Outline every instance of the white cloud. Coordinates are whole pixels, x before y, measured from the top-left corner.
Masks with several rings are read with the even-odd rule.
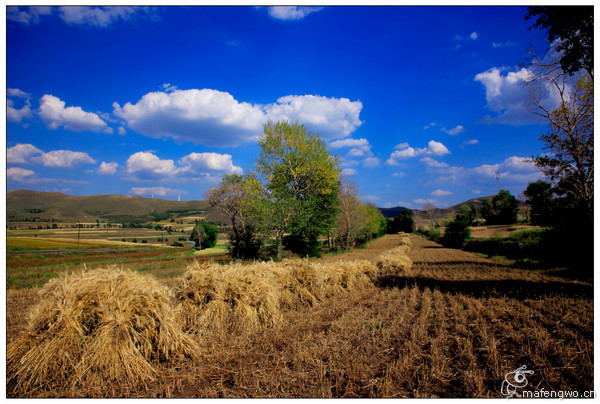
[[[476,32],[472,32],[469,37],[471,38],[469,39],[476,40],[478,37],[478,33]]]
[[[54,96],[46,94],[40,100],[40,108],[38,113],[42,119],[50,129],[56,129],[61,126],[73,131],[82,131],[89,130],[95,132],[113,133],[113,129],[108,126],[97,114],[83,111],[81,107],[65,107],[65,102]]]
[[[156,196],[160,197],[180,195],[187,194],[187,191],[169,188],[160,186],[158,187],[132,187],[129,191],[130,194],[138,196],[151,196],[155,197]]]
[[[386,162],[386,164],[391,165],[398,165],[398,159],[403,159],[416,157],[424,155],[429,156],[429,155],[440,156],[445,155],[450,153],[446,146],[439,142],[431,140],[426,148],[420,148],[416,149],[408,145],[408,143],[401,143],[394,148],[400,149],[393,152],[390,157]]]
[[[368,157],[363,160],[363,166],[368,167],[375,167],[379,165],[380,163],[380,159],[376,157]]]
[[[472,139],[468,140],[462,143],[462,145],[472,145],[477,144],[480,142],[476,139]]]
[[[481,194],[481,190],[477,190],[476,188],[476,190],[472,190],[472,193],[477,195],[480,194]]]
[[[379,197],[375,195],[367,195],[366,197],[365,195],[365,200],[372,201],[370,202],[375,202],[380,200],[380,197]]]
[[[509,71],[505,74],[502,73],[508,69],[495,67],[474,76],[474,80],[479,82],[485,87],[486,103],[486,107],[494,114],[485,116],[479,123],[494,124],[523,125],[541,122],[540,118],[528,111],[525,105],[528,99],[528,94],[525,85],[534,75],[528,68],[522,68],[517,71]],[[557,103],[556,95],[551,91],[545,91],[542,101],[542,104],[550,109]]]
[[[413,200],[414,203],[420,205],[428,204],[437,205],[439,204],[439,201],[434,199],[427,199],[420,198]]]
[[[439,168],[448,167],[448,164],[444,162],[440,162],[432,158],[428,157],[425,157],[419,160],[424,163],[428,166],[430,167],[434,167]]]
[[[209,153],[192,153],[179,159],[176,166],[174,161],[170,159],[163,160],[151,152],[137,152],[128,158],[125,171],[128,175],[127,179],[139,181],[153,180],[156,181],[188,181],[193,180],[213,182],[219,179],[217,178],[224,173],[242,173],[242,168],[233,164],[231,155],[227,154]]]
[[[7,149],[7,163],[16,164],[27,164],[31,163],[31,156],[38,155],[44,152],[30,144],[18,144],[15,146],[11,147]]]
[[[523,186],[538,179],[543,178],[542,174],[534,164],[529,162],[525,157],[512,156],[499,163],[493,164],[484,164],[474,167],[460,167],[456,166],[440,167],[430,166],[428,169],[430,173],[438,176],[428,184],[456,184],[467,185],[472,184],[491,185],[496,186],[496,175],[500,175],[500,184],[506,186]]]
[[[429,129],[437,125],[436,124],[435,122],[434,122],[432,122],[430,123],[423,128],[425,129]]]
[[[465,130],[464,126],[460,125],[457,125],[456,127],[449,129],[444,128],[441,130],[450,135],[456,135],[460,133],[463,133]]]
[[[346,168],[342,170],[341,175],[344,176],[350,176],[355,174],[358,172],[354,169],[350,168]]]
[[[396,172],[392,174],[392,176],[398,178],[402,178],[406,176],[406,173],[402,172]]]
[[[135,176],[135,178],[144,179],[152,179],[176,176],[181,170],[175,167],[173,160],[162,160],[151,152],[137,152],[130,156],[126,162],[126,172]]]
[[[452,192],[439,189],[432,192],[431,191],[431,195],[436,196],[445,196],[452,195]]]
[[[209,170],[214,171],[222,171],[228,173],[242,173],[242,168],[232,164],[232,156],[228,154],[221,154],[210,152],[207,153],[192,153],[178,160],[180,164],[188,167],[196,172],[201,172]]]
[[[7,20],[11,20],[28,25],[31,24],[35,24],[39,22],[40,16],[45,15],[50,15],[52,12],[52,8],[47,6],[27,7],[10,6],[6,8],[6,16]]]
[[[6,172],[7,179],[14,181],[21,182],[26,182],[31,179],[35,178],[35,172],[33,171],[17,167],[10,167]]]
[[[97,170],[98,174],[107,175],[113,175],[115,174],[117,170],[118,164],[117,162],[109,162],[111,163],[102,162],[100,166]]]
[[[346,139],[336,140],[329,143],[330,147],[335,149],[337,148],[352,147],[369,146],[369,142],[367,139],[363,138],[357,139],[348,138]]]
[[[7,97],[20,98],[24,99],[23,104],[20,109],[15,107],[15,102],[13,99],[7,98],[7,120],[15,122],[21,122],[23,119],[32,117],[31,105],[30,100],[30,94],[27,93],[19,89],[13,88],[7,88]]]
[[[284,20],[298,20],[302,19],[311,13],[320,11],[324,7],[313,7],[291,6],[273,6],[268,8],[268,12],[269,16],[275,19]]]
[[[13,6],[7,8],[7,19],[28,25],[40,23],[40,16],[56,14],[66,23],[72,25],[84,25],[105,28],[120,20],[125,21],[131,20],[136,16],[141,14],[150,16],[154,16],[154,9],[149,7],[110,6],[106,7],[76,6],[48,7],[49,6],[39,7],[19,7]]]
[[[235,147],[241,144],[255,142],[262,133],[262,126],[269,120],[276,122],[283,120],[304,123],[310,131],[319,133],[324,140],[348,136],[362,123],[358,117],[363,105],[358,101],[352,102],[344,97],[340,99],[309,95],[280,97],[276,103],[264,105],[237,101],[230,93],[209,89],[190,89],[167,92],[153,92],[146,94],[135,104],[128,102],[122,108],[117,102],[113,103],[114,114],[124,120],[129,128],[143,135],[155,138],[170,137],[178,141],[188,141],[213,147]]]
[[[59,16],[65,23],[73,25],[85,25],[105,28],[119,20],[125,21],[129,20],[138,13],[149,13],[151,9],[144,7],[131,7],[123,6],[101,7],[77,6],[64,6],[59,8]]]
[[[47,167],[71,168],[85,164],[95,164],[95,160],[90,156],[87,153],[67,150],[61,150],[51,151],[46,153],[31,144],[17,144],[17,145],[7,149],[7,163],[16,164],[42,164]]]
[[[348,136],[356,130],[363,122],[358,118],[363,106],[360,101],[351,101],[347,98],[331,98],[313,95],[291,95],[278,98],[277,103],[275,103],[263,107],[269,119],[275,122],[285,120],[293,122],[297,120],[307,126],[311,131],[319,133],[321,137],[327,140],[341,138]]]
[[[58,150],[45,153],[43,153],[40,157],[42,164],[47,167],[72,168],[84,164],[95,164],[95,160],[86,153],[67,150]]]
[[[125,128],[121,126],[118,129],[118,134],[121,135],[125,135],[127,132]]]

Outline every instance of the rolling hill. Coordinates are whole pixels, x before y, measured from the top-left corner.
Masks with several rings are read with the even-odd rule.
[[[84,222],[107,221],[121,222],[134,220],[143,221],[149,221],[159,217],[164,218],[188,215],[210,215],[215,213],[213,208],[205,201],[173,201],[156,198],[147,198],[135,196],[109,195],[74,196],[56,192],[41,192],[26,190],[14,190],[6,193],[6,208],[7,222],[36,221]]]

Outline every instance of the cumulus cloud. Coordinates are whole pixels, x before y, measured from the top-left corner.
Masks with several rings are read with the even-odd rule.
[[[57,150],[41,154],[40,158],[43,165],[47,167],[71,168],[85,164],[96,164],[95,160],[86,153],[67,150]]]
[[[18,144],[7,149],[7,163],[14,164],[42,164],[47,167],[70,168],[85,164],[95,164],[95,160],[90,156],[87,153],[67,150],[61,150],[51,151],[46,153],[31,144]]]
[[[130,180],[179,181],[199,180],[208,181],[214,181],[221,175],[225,173],[242,173],[242,168],[234,165],[232,161],[232,156],[228,154],[208,153],[192,153],[183,157],[177,161],[177,166],[173,159],[161,159],[152,152],[137,152],[129,157],[126,163],[125,173],[128,174]]]
[[[474,80],[480,82],[485,88],[486,106],[494,115],[488,115],[481,119],[479,123],[492,124],[525,125],[540,122],[540,118],[528,111],[525,105],[528,99],[527,90],[524,85],[533,77],[533,73],[528,69],[524,67],[516,71],[509,71],[505,68],[494,67],[475,76]],[[550,109],[557,103],[556,94],[552,91],[545,91],[541,103]]]
[[[414,199],[413,202],[418,205],[430,204],[434,205],[434,206],[439,204],[439,201],[435,199],[430,199],[417,198],[419,199]]]
[[[129,191],[130,195],[143,196],[150,196],[154,197],[155,196],[162,197],[169,196],[182,195],[187,194],[187,191],[159,186],[160,187],[132,187]]]
[[[395,148],[400,150],[394,151],[386,162],[386,164],[391,165],[397,165],[399,164],[397,160],[411,158],[425,155],[426,156],[440,156],[445,155],[450,153],[446,146],[439,142],[431,140],[426,148],[414,148],[409,146],[408,143],[404,143],[398,144]]]
[[[81,107],[65,107],[66,103],[57,97],[46,94],[40,100],[40,106],[38,114],[50,129],[56,129],[61,126],[66,129],[78,132],[88,130],[95,132],[113,133],[113,129],[108,126],[97,114],[89,112],[83,111]]]
[[[31,144],[18,144],[14,146],[7,149],[7,163],[16,164],[27,164],[31,163],[31,158],[34,156],[39,155],[44,152]]]
[[[327,140],[340,138],[348,136],[358,128],[363,122],[358,118],[363,106],[360,101],[351,101],[347,98],[330,98],[322,96],[310,95],[289,95],[278,99],[276,103],[265,106],[265,110],[267,115],[270,120],[275,121],[285,120],[290,121],[298,121],[307,125],[311,130],[320,134],[322,138]]]
[[[462,133],[466,130],[463,125],[458,125],[455,127],[450,129],[444,128],[441,130],[448,134],[451,135],[456,135]]]
[[[346,168],[342,170],[341,175],[344,176],[350,176],[355,174],[358,172],[354,169],[350,168]]]
[[[469,140],[468,140],[462,143],[463,147],[465,145],[472,145],[477,144],[480,142],[476,139],[471,139]]]
[[[268,8],[268,12],[269,16],[275,19],[284,20],[299,20],[304,18],[308,15],[312,13],[317,12],[323,9],[323,7],[314,7],[292,6],[273,6]]]
[[[351,138],[347,138],[347,139],[336,140],[329,143],[329,147],[336,149],[336,148],[353,147],[360,147],[369,146],[369,142],[368,140],[364,138],[356,139]]]
[[[35,178],[35,172],[33,171],[17,167],[12,167],[7,170],[6,175],[8,180],[20,182],[26,182],[31,179]]]
[[[118,164],[117,162],[109,162],[111,163],[102,162],[97,170],[98,174],[107,175],[113,175],[115,174],[117,170]]]
[[[307,126],[309,130],[320,134],[325,140],[346,137],[362,124],[358,117],[363,105],[358,101],[352,102],[344,97],[340,99],[309,95],[280,97],[276,103],[264,105],[237,101],[230,93],[209,89],[191,89],[166,92],[153,92],[146,94],[135,104],[128,102],[122,108],[117,102],[113,103],[114,114],[124,120],[129,128],[143,135],[155,138],[169,137],[179,141],[188,141],[213,147],[234,147],[246,143],[255,142],[262,133],[262,127],[268,120],[275,121],[286,120],[292,122],[297,120]]]
[[[27,93],[19,89],[13,88],[7,88],[7,97],[12,97],[7,99],[7,120],[15,122],[21,122],[23,119],[32,117],[31,105],[30,100],[30,94]],[[17,108],[15,105],[15,100],[11,98],[18,98],[23,99],[21,108]]]
[[[445,196],[452,195],[452,192],[439,189],[432,192],[431,193],[432,196]]]
[[[233,165],[231,154],[221,154],[210,152],[206,153],[192,153],[180,159],[179,163],[188,167],[195,172],[204,172],[208,170],[215,171],[220,171],[228,173],[242,173],[242,168],[237,166]]]

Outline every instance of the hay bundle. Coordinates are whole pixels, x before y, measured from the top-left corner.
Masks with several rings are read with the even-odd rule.
[[[287,308],[296,308],[300,306],[311,306],[317,303],[318,298],[314,295],[317,282],[317,275],[313,266],[306,260],[283,260],[280,264],[270,263],[268,269],[277,275],[281,288],[281,306]]]
[[[396,276],[401,274],[410,272],[412,268],[412,261],[406,255],[409,249],[407,245],[402,245],[391,250],[384,252],[377,257],[376,264],[379,269],[379,273],[380,277]]]
[[[167,289],[151,279],[134,272],[107,268],[65,276],[49,281],[41,291],[41,302],[33,312],[27,331],[7,347],[7,362],[8,384],[16,394],[24,393],[42,385],[71,386],[85,385],[106,386],[117,382],[122,385],[154,380],[156,373],[152,363],[185,356],[192,357],[197,348],[194,342],[183,333],[175,321]]]
[[[399,242],[400,245],[408,246],[409,248],[412,246],[412,242],[408,234],[404,233],[402,233]]]
[[[274,273],[264,270],[265,264],[243,265],[238,264],[223,266],[219,265],[197,266],[191,266],[175,289],[175,295],[179,302],[178,315],[184,325],[184,329],[191,330],[195,332],[242,332],[254,330],[261,326],[275,326],[281,322],[280,304],[281,294],[281,287]]]
[[[339,261],[337,262],[331,262],[323,264],[314,264],[314,268],[317,275],[317,279],[315,291],[319,299],[323,299],[352,290],[365,288],[373,286],[370,276],[375,272],[375,268],[367,261]]]

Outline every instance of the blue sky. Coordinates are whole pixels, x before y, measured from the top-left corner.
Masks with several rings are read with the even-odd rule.
[[[117,194],[188,200],[203,199],[205,190],[217,184],[224,173],[252,170],[263,125],[268,119],[299,121],[326,140],[332,152],[342,157],[344,173],[356,183],[363,200],[381,207],[402,206],[417,208],[428,202],[441,207],[497,193],[496,173],[500,173],[499,185],[516,195],[541,175],[526,159],[543,152],[539,137],[546,127],[522,106],[527,94],[522,84],[528,70],[523,64],[529,46],[544,48],[544,32],[529,29],[525,7],[458,6],[436,7],[383,6],[283,7],[8,7],[6,24],[7,150],[7,188],[65,192],[72,195]]]

